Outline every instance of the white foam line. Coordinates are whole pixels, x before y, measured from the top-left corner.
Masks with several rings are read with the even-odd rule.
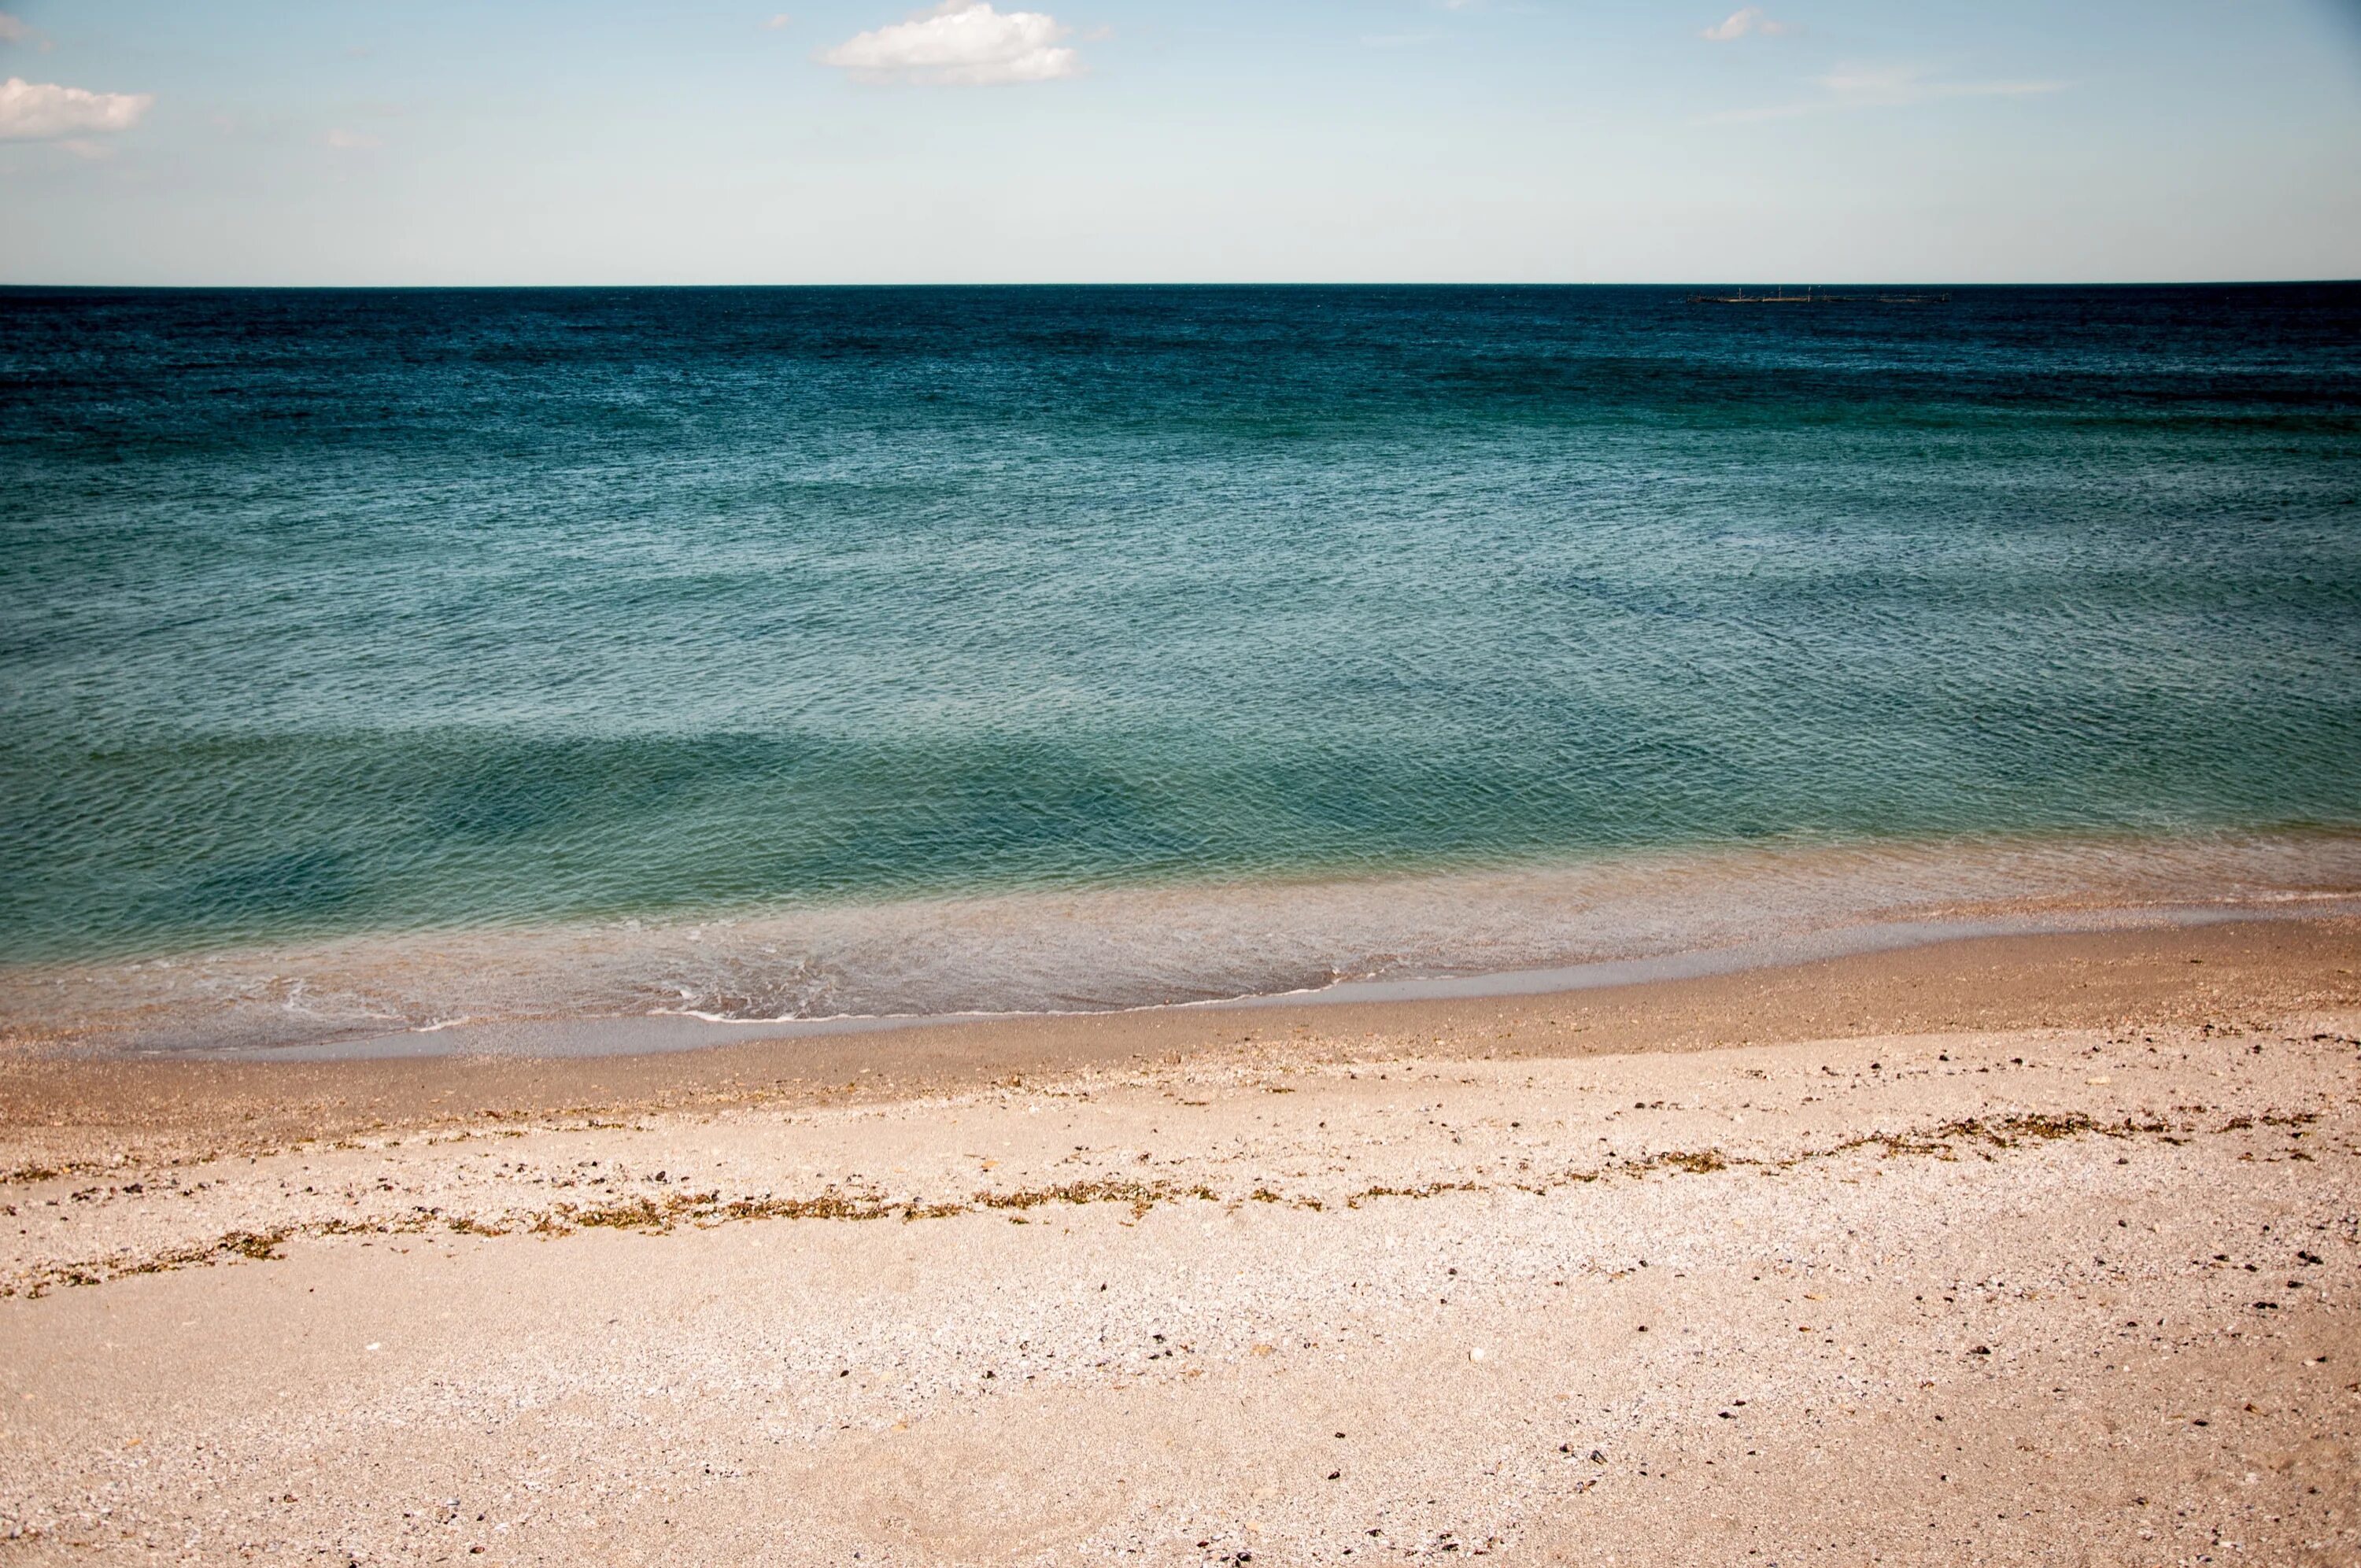
[[[479,1031],[534,1037],[527,1049],[480,1039],[478,1052],[422,1048],[404,1040],[470,1021],[459,1020],[394,1035],[299,1046],[188,1052],[191,1057],[291,1061],[457,1054],[547,1057],[660,1055],[729,1044],[978,1023],[1207,1009],[1238,1009],[1522,996],[1716,976],[1980,938],[2181,927],[2275,919],[2261,899],[2128,906],[1977,919],[1871,922],[1755,943],[1529,970],[1385,981],[1341,981],[1318,988],[1111,1009],[867,1014],[752,1019],[687,1010],[658,1009],[644,1014],[474,1022]],[[619,1033],[635,1018],[679,1019],[689,1032],[671,1038],[641,1036],[609,1046],[596,1037]],[[2361,915],[2361,899],[2350,894],[2297,894],[2304,902]]]

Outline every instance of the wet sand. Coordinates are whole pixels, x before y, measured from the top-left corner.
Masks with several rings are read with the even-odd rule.
[[[2331,918],[1985,938],[1697,978],[1550,994],[1370,1003],[1155,1009],[1118,1014],[973,1021],[890,1031],[742,1039],[700,1050],[615,1055],[612,1038],[591,1053],[276,1061],[111,1057],[0,1048],[0,1136],[13,1154],[0,1168],[88,1168],[117,1157],[182,1158],[280,1146],[294,1140],[459,1125],[480,1120],[620,1115],[635,1110],[824,1103],[958,1092],[983,1084],[1173,1059],[1244,1045],[1278,1046],[1335,1060],[1367,1052],[1530,1057],[1705,1049],[1730,1045],[1948,1030],[2103,1025],[2125,1017],[2172,1020],[2283,1012],[2361,995],[2361,918]],[[586,1030],[618,1033],[676,1019],[553,1023],[543,1037]]]
[[[0,1551],[9,1559],[756,1563],[1336,1562],[1485,1555],[1532,1562],[2352,1563],[2361,1545],[2361,922],[2329,920],[1966,942],[1743,974],[1554,996],[1016,1021],[629,1058],[261,1063],[6,1057],[0,1078]]]

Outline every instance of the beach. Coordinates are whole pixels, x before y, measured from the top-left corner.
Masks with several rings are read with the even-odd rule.
[[[2361,921],[2339,917],[1995,938],[1564,994],[1021,1019],[626,1055],[231,1062],[14,1050],[1,1060],[0,1535],[10,1561],[1280,1563],[1488,1555],[1513,1562],[2345,1563],[2361,1550]]]
[[[1078,9],[1008,0],[847,0],[817,7],[1,4],[0,674],[0,1564],[771,1568],[1278,1568],[1420,1563],[2361,1568],[2361,230],[2351,6],[2038,7],[1442,4]]]

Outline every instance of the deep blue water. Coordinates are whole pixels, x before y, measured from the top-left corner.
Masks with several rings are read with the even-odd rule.
[[[1624,850],[2048,832],[2161,835],[2361,822],[2361,286],[1959,291],[1948,305],[1693,306],[1679,289],[1021,289],[0,293],[0,959],[80,958],[360,932],[758,910],[1003,888],[1240,880],[1562,861]]]

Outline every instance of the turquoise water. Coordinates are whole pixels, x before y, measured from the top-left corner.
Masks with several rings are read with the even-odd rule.
[[[2361,806],[2361,286],[1960,291],[1947,306],[1713,307],[1664,289],[1135,289],[0,294],[0,959],[55,965],[401,933],[758,917],[1026,891],[1258,885],[1589,864],[1620,856],[1963,840],[2344,833]]]

